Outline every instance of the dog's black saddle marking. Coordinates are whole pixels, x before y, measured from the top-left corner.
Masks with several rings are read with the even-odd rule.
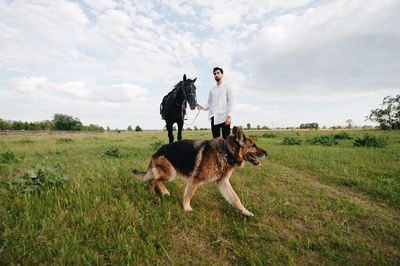
[[[176,169],[180,172],[185,175],[189,175],[194,170],[195,166],[196,158],[200,149],[203,145],[194,145],[194,140],[184,140],[175,142],[162,146],[153,156],[153,158],[161,156],[165,156]]]

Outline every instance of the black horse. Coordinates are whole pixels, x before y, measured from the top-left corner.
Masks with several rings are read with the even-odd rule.
[[[182,140],[182,130],[184,122],[184,117],[186,114],[186,106],[189,102],[190,109],[194,110],[197,104],[196,92],[196,88],[194,84],[197,78],[193,79],[194,80],[188,79],[184,73],[183,80],[175,85],[173,90],[168,93],[163,99],[160,105],[160,112],[162,119],[166,121],[166,127],[168,132],[169,142],[170,143],[174,141],[173,130],[173,124],[177,122],[178,128],[178,140]]]

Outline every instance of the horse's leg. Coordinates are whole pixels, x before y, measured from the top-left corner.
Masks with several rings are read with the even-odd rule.
[[[180,121],[177,122],[178,126],[178,141],[182,140],[182,133],[183,125],[183,121],[184,120]]]
[[[167,123],[166,126],[168,133],[169,143],[172,143],[174,141],[173,130],[173,123]]]

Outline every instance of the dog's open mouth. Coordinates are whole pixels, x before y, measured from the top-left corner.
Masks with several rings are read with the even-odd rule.
[[[259,162],[254,154],[248,153],[245,156],[245,160],[253,164],[254,165],[258,165],[259,163]]]

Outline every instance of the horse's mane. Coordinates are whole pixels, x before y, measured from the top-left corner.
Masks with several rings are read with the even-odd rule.
[[[185,82],[181,81],[179,82],[178,83],[174,85],[174,89],[175,89],[183,83]]]
[[[166,102],[170,95],[174,93],[183,82],[184,81],[182,81],[178,82],[178,83],[174,85],[174,87],[168,94],[164,96],[160,105],[160,115],[161,115],[163,119],[164,117],[164,112],[165,108],[164,107]]]

